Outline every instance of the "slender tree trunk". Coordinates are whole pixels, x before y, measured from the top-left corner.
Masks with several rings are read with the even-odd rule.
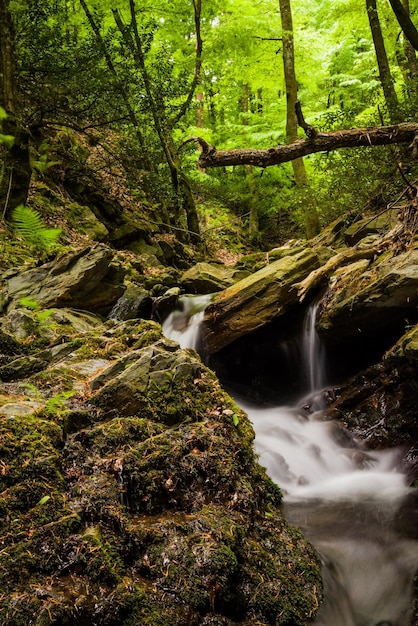
[[[389,116],[392,123],[399,121],[399,104],[395,90],[390,70],[389,62],[387,56],[376,4],[376,0],[366,0],[366,5],[370,28],[374,45],[380,79]]]
[[[192,240],[197,244],[200,240],[200,232],[198,215],[191,188],[190,183],[187,178],[181,170],[179,157],[173,143],[171,133],[165,128],[166,122],[164,114],[160,111],[155,98],[149,74],[145,62],[145,57],[136,19],[136,15],[135,0],[129,0],[135,47],[135,60],[142,75],[156,131],[168,165],[174,190],[178,200],[185,212],[187,221],[187,228],[190,234]]]
[[[196,100],[197,104],[196,109],[196,126],[199,128],[204,128],[205,124],[204,115],[204,93],[202,89],[201,88],[197,91],[196,96]]]
[[[418,31],[414,25],[410,17],[409,12],[409,8],[402,4],[401,0],[389,0],[393,11],[403,32],[405,36],[408,40],[415,50],[418,50]]]
[[[295,69],[293,24],[290,0],[279,0],[282,28],[282,38],[283,60],[286,89],[286,139],[288,144],[295,142],[298,138],[298,123],[295,111],[295,107],[297,100],[297,85]],[[293,171],[297,187],[308,187],[308,180],[305,165],[302,158],[298,158],[292,161]],[[310,238],[319,232],[319,218],[315,208],[309,208],[305,218],[305,226],[307,238]]]
[[[408,74],[408,82],[407,87],[408,91],[414,94],[418,93],[418,64],[416,52],[415,48],[411,44],[409,40],[405,36],[404,45],[404,50],[405,56],[407,60]],[[408,15],[410,14],[409,0],[403,0],[404,4],[404,8]]]
[[[0,0],[0,104],[7,114],[7,118],[2,121],[2,134],[14,137],[14,141],[12,146],[3,145],[0,149],[0,153],[3,163],[3,170],[0,182],[0,219],[7,218],[16,206],[26,203],[32,173],[29,156],[29,133],[23,126],[20,117],[20,109],[18,96],[16,63],[14,46],[15,42],[14,30],[12,18],[9,8],[9,0]]]
[[[244,169],[246,181],[250,193],[249,200],[249,214],[248,233],[249,241],[253,244],[257,244],[260,236],[259,229],[258,200],[259,202],[258,189],[255,179],[252,165],[245,165]],[[241,118],[242,124],[247,127],[249,123],[249,117],[248,115],[250,107],[251,91],[250,87],[248,83],[244,83],[242,86],[242,95],[240,100]]]
[[[261,87],[257,89],[257,112],[261,117],[263,114],[263,91],[262,87]]]
[[[246,177],[251,196],[249,209],[250,209],[248,229],[249,239],[251,244],[258,244],[260,239],[258,206],[259,198],[258,187],[254,172],[252,165],[245,165]]]
[[[80,2],[91,28],[95,35],[104,57],[108,68],[117,83],[120,94],[126,108],[131,123],[134,129],[142,154],[140,158],[140,165],[144,170],[152,171],[153,166],[147,155],[145,141],[141,131],[139,122],[126,89],[116,70],[115,66],[100,32],[100,30],[85,0],[80,0]]]

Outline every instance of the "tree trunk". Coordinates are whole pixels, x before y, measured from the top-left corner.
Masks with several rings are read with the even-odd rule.
[[[399,121],[399,105],[392,78],[388,59],[385,47],[376,4],[376,0],[366,0],[366,7],[373,41],[374,45],[380,79],[389,116],[392,123]]]
[[[155,98],[151,82],[145,62],[145,58],[136,20],[135,5],[134,0],[129,1],[134,36],[135,48],[135,60],[142,75],[146,92],[147,94],[155,128],[169,168],[173,187],[178,203],[185,212],[187,221],[187,225],[192,241],[198,243],[200,239],[199,221],[195,204],[189,181],[181,170],[179,157],[173,143],[172,137],[170,133],[166,128],[166,121],[160,111]],[[180,222],[180,216],[177,214],[176,225],[178,226]]]
[[[407,61],[408,73],[408,77],[407,88],[410,93],[415,94],[418,92],[418,64],[416,52],[414,48],[411,44],[409,40],[405,36],[404,45],[404,51]],[[408,15],[410,14],[409,0],[404,0],[404,8]]]
[[[250,193],[249,200],[249,212],[248,235],[250,243],[257,244],[260,236],[259,229],[258,200],[259,201],[257,185],[254,176],[252,165],[245,165],[245,178]],[[242,96],[240,101],[240,105],[242,117],[242,124],[247,127],[249,123],[248,113],[250,108],[251,94],[250,87],[248,83],[244,83],[242,86]]]
[[[196,124],[197,128],[204,128],[205,124],[204,117],[204,94],[202,89],[201,88],[197,91],[196,96],[196,100],[197,104],[196,111]]]
[[[0,97],[0,104],[8,115],[2,122],[2,134],[14,137],[13,145],[9,147],[4,145],[0,148],[0,152],[3,163],[3,171],[0,183],[0,219],[8,218],[13,209],[20,205],[26,203],[32,173],[29,155],[29,132],[23,126],[20,116],[20,110],[17,83],[17,75],[15,53],[15,39],[12,18],[9,8],[9,0],[0,0],[0,78],[1,82]]]
[[[418,50],[418,31],[414,25],[411,19],[409,14],[409,10],[404,6],[400,0],[389,0],[393,11],[403,32],[405,36],[408,40],[415,50]]]
[[[201,150],[199,161],[199,166],[204,168],[213,167],[220,167],[234,165],[251,165],[261,167],[266,167],[292,161],[297,158],[319,152],[328,152],[343,148],[369,147],[383,145],[406,143],[410,144],[413,158],[417,158],[418,136],[418,123],[411,122],[388,126],[365,128],[361,128],[323,133],[316,132],[307,139],[300,139],[292,144],[275,146],[265,149],[244,149],[218,150],[200,137],[194,138]]]
[[[152,163],[147,154],[146,143],[141,131],[139,122],[128,94],[123,82],[120,78],[109,52],[100,32],[100,29],[88,7],[86,0],[80,0],[81,5],[89,23],[95,35],[104,57],[108,68],[110,72],[115,79],[122,99],[128,112],[129,119],[134,129],[141,150],[140,165],[144,170],[151,171],[154,169]]]
[[[248,229],[249,240],[251,244],[258,244],[260,238],[258,205],[259,199],[258,188],[253,169],[254,168],[250,165],[245,166],[246,172],[246,177],[251,196],[249,209],[250,209]]]
[[[295,69],[293,24],[290,0],[279,0],[282,28],[282,39],[283,61],[286,90],[286,140],[288,144],[295,142],[298,137],[298,123],[295,111],[295,106],[298,99],[297,94],[297,83]],[[308,179],[305,166],[302,158],[297,158],[292,160],[292,164],[295,181],[297,187],[308,187]],[[311,206],[305,216],[305,228],[307,237],[310,238],[319,232],[319,219],[315,209]]]

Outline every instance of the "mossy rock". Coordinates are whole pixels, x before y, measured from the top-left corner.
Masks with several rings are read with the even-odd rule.
[[[73,223],[78,232],[87,236],[94,241],[104,241],[108,238],[109,232],[105,225],[100,221],[92,210],[87,206],[76,203],[72,203],[68,205],[66,212],[66,216],[70,223]]]
[[[233,626],[238,623],[284,625],[283,614],[297,626],[306,626],[316,608],[320,586],[319,564],[309,544],[283,521],[280,511],[281,493],[258,464],[252,448],[254,433],[248,418],[222,389],[213,372],[207,369],[194,351],[181,350],[176,342],[161,338],[161,327],[153,321],[128,320],[119,324],[111,320],[64,338],[74,350],[57,363],[17,383],[7,383],[15,394],[31,389],[45,405],[34,415],[0,418],[0,500],[2,556],[0,567],[0,624],[22,626],[32,622],[44,626],[85,625],[144,626]],[[268,591],[260,593],[260,575],[268,581]],[[104,364],[104,369],[91,376],[91,364]],[[56,347],[45,350],[51,359]],[[286,595],[278,600],[280,590],[286,589]],[[72,345],[81,336],[83,345]],[[268,553],[271,544],[278,556]],[[64,315],[62,329],[68,329]]]

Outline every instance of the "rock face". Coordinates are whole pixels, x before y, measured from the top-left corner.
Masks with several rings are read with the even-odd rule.
[[[207,351],[213,353],[218,351],[240,337],[262,327],[272,320],[280,316],[293,305],[297,304],[297,292],[294,285],[319,266],[318,255],[312,249],[305,249],[292,255],[286,256],[268,265],[220,293],[206,311],[204,323],[204,340]]]
[[[244,273],[239,271],[233,267],[205,262],[200,262],[193,266],[182,275],[180,281],[182,286],[187,293],[196,294],[210,294],[224,289],[232,285],[242,278]]]
[[[402,325],[417,322],[418,288],[418,249],[415,248],[397,256],[388,255],[370,264],[363,271],[340,274],[328,290],[319,324],[324,335],[332,333],[343,339],[361,334],[380,335],[392,329],[399,331]]]
[[[9,307],[18,306],[22,298],[32,301],[41,308],[66,307],[77,308],[102,314],[107,314],[124,291],[123,282],[124,273],[121,267],[116,264],[112,264],[113,254],[109,248],[97,244],[74,253],[68,253],[57,261],[46,263],[37,268],[17,273],[8,277],[5,290],[1,295],[3,311]]]
[[[322,594],[318,557],[299,532],[289,526],[280,513],[281,493],[258,464],[252,449],[253,431],[247,417],[220,387],[215,375],[204,366],[195,352],[180,350],[176,343],[162,338],[157,322],[136,320],[101,322],[99,317],[56,308],[44,318],[36,311],[27,313],[22,323],[33,317],[29,343],[16,339],[10,334],[12,310],[2,322],[9,332],[0,332],[0,544],[0,624],[10,626],[69,626],[73,624],[101,626],[163,626],[306,625],[311,623]],[[47,275],[51,282],[56,274],[51,266]],[[22,336],[14,319],[13,334]]]
[[[386,211],[378,217],[367,217],[355,222],[345,229],[344,235],[344,239],[348,246],[352,246],[365,239],[371,237],[379,237],[398,224],[398,210]]]

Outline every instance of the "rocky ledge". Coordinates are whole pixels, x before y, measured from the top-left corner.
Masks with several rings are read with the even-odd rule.
[[[103,246],[27,272],[6,276],[0,334],[0,550],[0,625],[5,626],[129,625],[160,626],[306,625],[312,621],[321,599],[320,563],[311,545],[285,521],[280,511],[281,493],[258,464],[252,449],[254,433],[247,417],[221,388],[214,374],[203,365],[198,355],[162,337],[160,324],[150,320],[106,321],[93,310],[109,311],[121,289],[101,288],[117,272]],[[100,280],[94,280],[91,261],[93,255],[101,270]],[[67,309],[73,296],[78,307],[91,311]],[[79,282],[85,287],[77,300]]]

